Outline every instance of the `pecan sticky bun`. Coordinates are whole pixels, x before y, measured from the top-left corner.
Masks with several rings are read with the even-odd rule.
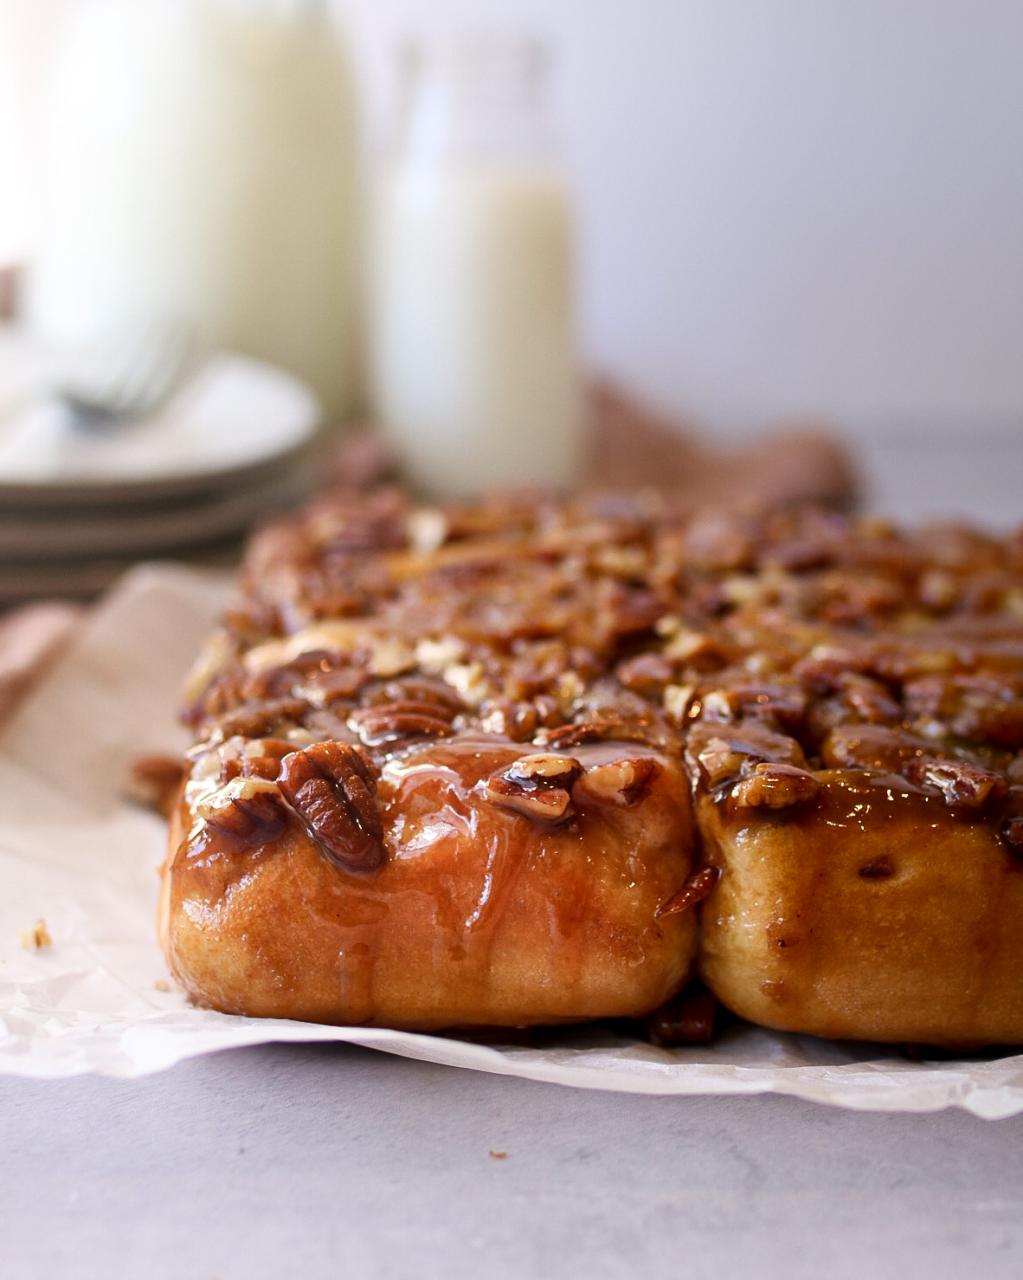
[[[499,496],[475,505],[415,510],[395,491],[317,504],[302,517],[266,530],[253,543],[235,600],[189,682],[184,716],[196,733],[163,876],[161,932],[172,969],[197,1001],[247,1014],[412,1027],[521,1025],[607,1017],[647,1017],[670,1004],[694,974],[731,1010],[768,1026],[826,1035],[961,1046],[1023,1041],[1023,595],[1023,540],[940,526],[903,534],[885,522],[806,509],[759,514],[682,511],[661,495],[589,494],[569,500]]]

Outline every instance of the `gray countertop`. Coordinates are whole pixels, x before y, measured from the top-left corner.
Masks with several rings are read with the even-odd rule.
[[[252,1280],[262,1277],[574,1277],[661,1276],[854,1277],[1017,1277],[1023,1274],[1023,1117],[988,1124],[957,1111],[918,1116],[850,1113],[779,1098],[654,1098],[571,1090],[398,1059],[341,1046],[270,1046],[216,1054],[134,1083],[91,1078],[56,1081],[0,1079],[0,1276],[14,1278]],[[918,517],[949,511],[1006,524],[1022,519],[1023,442],[1010,437],[942,446],[918,436],[915,442],[879,440],[865,450],[869,505]]]
[[[192,1280],[274,1277],[582,1277],[655,1276],[914,1277],[1018,1277],[1023,1269],[1023,1117],[991,1124],[956,1111],[920,1116],[849,1113],[783,1099],[651,1098],[572,1090],[387,1057],[343,1046],[273,1046],[219,1053],[135,1083],[85,1078],[57,1082],[4,1081],[0,1131],[1,1220],[5,1276],[26,1280],[188,1277]]]

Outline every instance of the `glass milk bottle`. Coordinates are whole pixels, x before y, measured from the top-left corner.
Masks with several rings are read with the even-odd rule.
[[[430,494],[467,494],[489,486],[565,486],[577,478],[581,439],[578,370],[573,319],[572,224],[566,183],[548,154],[546,61],[538,45],[520,41],[465,39],[436,46],[406,48],[397,150],[379,181],[373,219],[374,245],[370,308],[370,360],[375,412],[397,447],[412,482]]]
[[[357,217],[355,91],[346,53],[326,4],[311,0],[89,0],[76,6],[55,69],[50,120],[42,160],[45,211],[29,300],[34,327],[55,340],[87,344],[153,319],[187,322],[207,341],[279,364],[307,381],[334,414],[344,409],[350,396],[354,279],[354,234]]]

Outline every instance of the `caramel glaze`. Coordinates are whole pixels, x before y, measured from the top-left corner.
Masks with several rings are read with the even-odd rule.
[[[189,683],[185,713],[197,740],[164,874],[160,929],[172,968],[196,1000],[234,1012],[399,1026],[516,1025],[646,1013],[675,992],[693,971],[699,922],[700,969],[710,989],[736,1012],[768,1025],[818,1034],[945,1044],[1023,1042],[1023,557],[1023,535],[999,539],[945,526],[905,535],[884,523],[811,510],[733,513],[681,511],[663,496],[587,494],[574,499],[499,497],[474,505],[416,512],[393,490],[321,504],[256,538],[238,595]]]
[[[353,874],[330,863],[294,819],[277,838],[253,850],[204,827],[187,839],[188,810],[181,807],[163,926],[173,971],[198,1000],[224,1010],[261,1015],[417,1027],[545,1023],[605,1016],[637,1016],[658,1006],[684,982],[696,949],[693,917],[655,919],[656,907],[678,891],[692,867],[692,827],[687,793],[677,760],[647,751],[656,769],[645,795],[632,808],[591,804],[579,787],[574,817],[546,830],[523,816],[497,809],[480,795],[482,781],[523,756],[522,747],[498,738],[483,737],[414,747],[394,755],[383,769],[379,792],[388,857],[378,873]],[[607,742],[576,747],[573,755],[585,769],[636,757],[634,745]]]

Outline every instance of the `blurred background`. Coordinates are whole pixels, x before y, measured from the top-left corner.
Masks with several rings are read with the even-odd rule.
[[[639,452],[664,464],[664,432],[676,433],[681,480],[725,487],[782,455],[796,491],[832,500],[852,490],[839,444],[851,454],[865,502],[913,516],[943,513],[1016,520],[1023,388],[1023,7],[1015,0],[717,0],[635,0],[627,5],[588,0],[173,0],[97,0],[0,0],[0,263],[20,268],[7,368],[36,368],[34,386],[96,398],[88,371],[148,361],[174,390],[199,346],[204,364],[237,350],[298,382],[253,385],[250,368],[217,366],[216,404],[178,438],[221,473],[261,462],[241,449],[207,457],[194,441],[232,430],[270,395],[264,462],[297,445],[311,412],[299,393],[311,387],[329,425],[355,419],[380,423],[391,454],[424,491],[466,491],[487,482],[626,478]],[[40,460],[37,426],[0,456],[0,501],[54,479],[53,458],[68,447],[95,482],[123,446],[104,431],[102,464],[84,464],[81,425]]]

